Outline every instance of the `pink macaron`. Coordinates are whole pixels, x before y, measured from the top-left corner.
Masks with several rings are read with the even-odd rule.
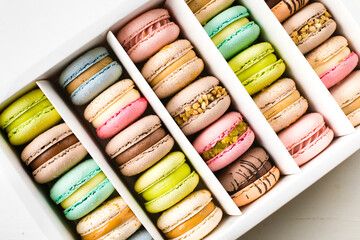
[[[358,63],[359,59],[358,55],[349,49],[348,42],[346,38],[342,36],[334,36],[328,40],[308,54],[306,56],[307,61],[308,61],[320,78],[326,87],[329,88],[333,86],[345,78],[349,74],[354,70]]]
[[[193,146],[206,162],[206,163],[212,171],[218,171],[231,163],[244,153],[252,144],[255,138],[255,136],[248,124],[244,122],[240,113],[236,112],[229,112],[222,117],[199,134],[197,138],[193,141]]]
[[[102,139],[110,138],[139,118],[143,114],[147,107],[147,100],[141,96],[138,90],[136,90],[133,81],[129,79],[124,79],[111,86],[94,99],[86,108],[84,112],[84,117],[96,128],[97,136]]]
[[[175,23],[170,21],[170,16],[168,10],[164,9],[153,9],[137,17],[124,26],[117,34],[117,38],[120,43],[128,54],[132,61],[136,63],[141,62],[149,58],[163,47],[172,42],[177,38],[180,32],[179,27]]]
[[[301,118],[295,123],[288,128],[281,132],[278,136],[297,164],[300,166],[304,164],[313,158],[321,152],[330,144],[334,137],[334,132],[330,128],[325,125],[324,119],[322,115],[318,113],[311,113],[305,115]]]

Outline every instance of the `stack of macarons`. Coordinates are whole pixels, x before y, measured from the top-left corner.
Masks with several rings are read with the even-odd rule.
[[[82,160],[88,155],[87,151],[66,123],[58,123],[62,119],[44,94],[40,89],[35,89],[23,95],[4,109],[0,115],[1,125],[8,134],[10,143],[21,148],[21,159],[28,167],[35,181],[40,184],[46,184],[50,189],[50,197],[64,208],[64,215],[69,220],[76,220],[90,213],[87,217],[78,224],[78,233],[85,239],[93,239],[96,235],[96,239],[102,236],[121,236],[123,240],[128,237],[142,225],[120,197],[119,197],[91,213],[98,206],[114,192],[114,188],[93,159]]]

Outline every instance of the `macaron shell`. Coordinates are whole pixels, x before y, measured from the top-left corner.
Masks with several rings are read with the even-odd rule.
[[[285,20],[303,7],[310,1],[308,0],[303,0],[305,1],[299,0],[283,0],[271,9],[271,10],[280,22],[286,21]]]
[[[285,71],[286,66],[282,59],[281,59],[269,66],[263,69],[242,83],[247,91],[250,95],[252,95],[258,92],[278,79]]]
[[[205,162],[208,166],[213,172],[221,169],[228,165],[248,150],[254,141],[255,137],[255,135],[249,126],[247,130],[243,135],[242,134],[238,141],[227,148],[225,150],[215,157]]]
[[[317,139],[310,144],[305,147],[295,155],[293,155],[293,158],[298,165],[299,166],[303,165],[304,164],[313,158],[320,153],[330,144],[334,137],[334,132],[329,128],[328,128],[320,135],[316,135]]]
[[[168,97],[174,94],[186,86],[190,83],[203,71],[204,65],[203,60],[196,57],[191,60],[187,62],[173,72],[164,79],[154,86],[153,89],[156,95],[161,99]]]
[[[260,197],[268,191],[275,185],[278,180],[280,176],[280,172],[279,169],[274,166],[272,169],[259,179],[250,185],[231,196],[236,205],[240,207],[245,205],[255,200]]]
[[[141,116],[145,111],[147,107],[147,100],[144,98],[140,98],[132,102],[122,109],[120,110],[115,114],[96,130],[98,138],[104,139],[109,138],[113,136],[129,125]]]
[[[359,58],[357,54],[351,51],[350,55],[332,69],[320,77],[321,80],[327,88],[330,88],[342,80],[355,69],[359,61]]]
[[[357,109],[351,113],[347,115],[347,117],[354,127],[358,126],[360,123],[360,109]]]
[[[258,37],[260,33],[260,29],[258,25],[253,22],[251,22],[246,25],[238,30],[219,44],[217,47],[225,59],[228,60],[239,52],[245,49],[253,43]]]
[[[219,13],[228,8],[234,1],[235,0],[209,0],[207,4],[200,9],[194,13],[195,17],[197,18],[201,25],[204,25],[211,19]]]
[[[51,181],[65,173],[83,159],[87,155],[87,151],[81,143],[77,141],[77,143],[66,149],[43,164],[34,171],[32,173],[36,182],[41,183],[45,183]]]
[[[85,196],[70,207],[64,210],[65,217],[70,220],[75,220],[80,218],[84,216],[93,210],[109,197],[113,192],[115,190],[113,186],[107,178],[106,179]]]
[[[269,123],[275,132],[278,132],[289,126],[302,116],[306,111],[308,108],[308,103],[306,99],[302,97],[301,96],[298,100],[276,115],[268,120]]]
[[[123,175],[128,176],[132,176],[140,173],[144,171],[153,165],[170,152],[174,144],[174,140],[169,134],[162,139],[151,147],[146,150],[137,156],[126,163],[120,166],[120,171]]]
[[[196,118],[183,127],[181,127],[181,129],[185,135],[190,135],[195,133],[205,128],[211,124],[223,115],[229,107],[231,103],[231,100],[229,95],[227,95],[215,101],[208,105],[207,109],[201,114],[197,115]]]
[[[30,141],[43,132],[53,126],[61,120],[60,116],[54,107],[51,105],[35,115],[27,121],[25,122],[8,134],[9,140],[12,145],[21,145],[26,143]]]
[[[199,177],[197,173],[193,172],[181,182],[167,192],[160,196],[150,201],[145,203],[145,207],[148,212],[153,213],[157,213],[165,210],[171,207],[180,201],[188,195],[195,189],[199,182]]]
[[[71,99],[74,105],[83,105],[89,102],[104,90],[118,80],[122,73],[122,68],[118,62],[114,61],[105,67],[100,71],[87,80],[74,91],[70,96]]]

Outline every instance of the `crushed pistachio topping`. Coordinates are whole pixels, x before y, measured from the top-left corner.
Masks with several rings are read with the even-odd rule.
[[[326,11],[324,14],[317,17],[308,22],[307,24],[300,29],[291,33],[290,35],[292,39],[295,44],[299,44],[303,39],[307,38],[310,34],[315,32],[322,28],[324,24],[332,18],[332,17],[329,12]]]
[[[222,152],[228,147],[234,143],[236,143],[241,136],[246,132],[247,128],[248,125],[244,122],[240,120],[238,123],[228,135],[215,144],[212,148],[207,151],[203,152],[201,155],[204,160],[207,161],[211,159],[216,156]]]
[[[185,107],[183,112],[176,116],[174,118],[178,125],[180,125],[188,121],[191,116],[194,116],[203,113],[209,104],[219,98],[225,95],[227,95],[227,93],[226,89],[220,86],[215,86],[214,88],[209,91],[211,92],[202,95],[198,98],[196,102],[191,105],[189,105]]]

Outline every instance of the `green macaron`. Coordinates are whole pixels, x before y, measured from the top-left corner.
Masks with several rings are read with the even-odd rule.
[[[252,46],[243,51],[237,55],[228,62],[230,66],[241,82],[249,94],[252,95],[258,92],[262,89],[269,85],[279,78],[283,74],[285,70],[285,64],[282,59],[278,59],[274,53],[274,49],[270,43],[266,42],[263,42]]]
[[[60,204],[64,209],[65,217],[70,220],[76,220],[86,215],[98,206],[110,196],[114,190],[113,186],[93,159],[89,159],[82,162],[73,168],[60,178],[53,186],[50,191],[50,197],[56,204]]]
[[[260,29],[258,25],[252,21],[250,21],[246,18],[250,15],[249,14],[246,8],[242,6],[236,6],[229,8],[219,14],[209,21],[204,27],[205,30],[226,60],[230,59],[232,57],[252,44],[256,40],[260,33]]]
[[[62,119],[45,95],[39,88],[35,90],[31,91],[21,97],[8,106],[0,115],[0,126],[7,132],[10,143],[14,145],[21,145],[30,141],[40,134],[54,125]]]
[[[194,190],[199,181],[199,177],[195,171],[191,171],[190,167],[186,162],[184,153],[178,152],[174,152],[169,154],[139,177],[134,186],[135,190],[138,194],[142,194],[143,198],[147,201],[145,205],[146,210],[151,213],[157,213],[166,210],[180,201]]]

